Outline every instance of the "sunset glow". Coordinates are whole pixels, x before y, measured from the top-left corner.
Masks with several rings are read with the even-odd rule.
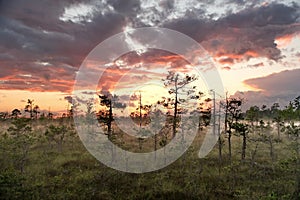
[[[45,11],[42,1],[36,4],[13,1],[1,2],[0,43],[0,112],[11,112],[15,107],[23,111],[27,99],[33,99],[43,112],[52,111],[60,114],[66,111],[71,103],[69,98],[72,94],[76,76],[80,67],[83,63],[90,68],[90,73],[86,75],[87,79],[98,76],[99,80],[98,88],[91,88],[95,93],[104,90],[121,95],[136,93],[145,89],[143,103],[151,104],[155,102],[152,97],[162,96],[166,89],[158,83],[170,69],[183,73],[192,72],[190,64],[185,62],[179,55],[169,53],[155,52],[146,48],[136,39],[132,39],[133,29],[148,26],[154,26],[175,30],[188,36],[200,44],[211,57],[211,61],[219,71],[226,91],[231,95],[242,92],[245,99],[255,99],[254,104],[270,104],[278,100],[285,103],[299,94],[299,87],[294,86],[291,82],[298,82],[299,73],[300,49],[300,21],[299,6],[296,2],[288,1],[259,1],[255,4],[249,1],[242,5],[237,1],[208,3],[191,0],[186,3],[179,1],[149,1],[133,3],[128,6],[108,1],[91,1],[84,3],[75,1],[53,4]],[[124,55],[112,62],[108,63],[97,60],[84,60],[87,56],[97,45],[118,33],[126,31],[124,40],[131,48],[140,50],[127,55]],[[270,82],[275,82],[282,85],[282,90],[279,95],[275,85],[269,88]],[[208,95],[203,81],[198,83],[199,90],[203,90]],[[140,85],[133,91],[127,91],[136,85]],[[283,73],[290,77],[281,76]],[[158,85],[151,85],[154,81]]]

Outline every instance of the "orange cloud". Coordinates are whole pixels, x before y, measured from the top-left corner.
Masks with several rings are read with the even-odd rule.
[[[300,33],[296,33],[292,34],[282,35],[275,38],[275,43],[276,43],[278,48],[283,48],[289,45],[293,39],[293,38],[298,37],[299,37]]]
[[[259,54],[253,50],[249,50],[245,52],[244,55],[245,56],[254,57],[252,58],[259,57]]]
[[[228,57],[226,58],[222,58],[218,60],[218,62],[224,65],[227,64],[233,64],[234,63],[234,59],[232,58]]]
[[[221,69],[228,70],[228,71],[232,69],[228,66],[226,66]]]
[[[22,77],[17,75],[15,76],[10,76],[0,79],[1,84],[0,85],[0,90],[25,90],[33,92],[46,92],[44,91],[51,92],[55,92],[60,91],[70,93],[74,83],[74,80],[70,80],[52,79],[46,82],[46,81],[41,78],[35,77]]]
[[[146,52],[141,55],[139,55],[134,52],[128,53],[117,59],[117,61],[107,64],[108,68],[102,68],[103,73],[99,80],[97,90],[99,91],[103,90],[112,92],[115,88],[117,84],[118,87],[127,88],[137,85],[144,82],[148,80],[160,80],[165,77],[164,73],[168,70],[173,70],[179,72],[186,73],[190,71],[190,67],[188,62],[179,55],[164,51],[160,50],[151,50]],[[122,86],[120,86],[120,82],[122,82]]]
[[[183,60],[183,58],[179,55],[178,55],[168,52],[160,50],[150,50],[141,55],[141,56],[134,52],[130,52],[130,53],[124,55],[121,59],[128,65],[134,65],[144,63],[151,63],[155,64],[153,65],[154,67],[158,65],[166,65],[169,63],[177,62],[178,61]]]
[[[261,56],[259,52],[252,50],[248,50],[242,53],[235,54],[233,53],[226,53],[226,51],[224,50],[220,50],[222,51],[216,53],[214,57],[214,60],[218,62],[223,65],[227,65],[234,64],[236,61],[239,62],[245,59],[245,60],[249,60],[251,58],[256,58]]]

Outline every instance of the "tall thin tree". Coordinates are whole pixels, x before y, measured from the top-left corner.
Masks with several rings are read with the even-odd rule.
[[[174,138],[176,135],[176,128],[178,120],[179,108],[179,104],[180,104],[186,101],[188,99],[183,99],[179,97],[182,95],[186,95],[186,98],[187,97],[195,93],[196,86],[195,86],[188,88],[186,87],[190,84],[198,79],[195,75],[190,75],[186,74],[184,75],[177,73],[173,71],[169,71],[168,75],[167,75],[166,79],[163,79],[165,87],[169,88],[168,92],[170,95],[174,95],[173,98],[168,98],[167,100],[163,100],[163,102],[162,102],[164,106],[169,108],[173,108],[172,132]]]
[[[33,104],[34,100],[32,100],[28,99],[27,104],[25,107],[25,112],[28,112],[30,115],[30,119],[34,118],[33,117],[33,113],[34,103]]]

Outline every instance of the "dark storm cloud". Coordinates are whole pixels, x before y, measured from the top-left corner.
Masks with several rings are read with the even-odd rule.
[[[127,16],[134,16],[139,12],[140,8],[140,1],[138,0],[108,0],[108,3],[113,6],[114,9],[118,12],[123,14]]]
[[[206,39],[210,37],[210,34],[214,32],[216,30],[215,27],[215,23],[211,21],[203,19],[199,19],[193,18],[195,19],[187,18],[183,18],[185,19],[180,19],[169,22],[165,24],[165,27],[168,28],[178,31],[187,35],[191,37],[195,40],[199,42],[201,42]]]
[[[295,3],[291,6],[273,3],[271,4],[259,7],[248,7],[239,12],[228,15],[215,21],[213,20],[194,17],[195,18],[187,17],[180,19],[174,20],[165,24],[166,27],[171,28],[186,34],[202,44],[207,50],[217,57],[223,56],[226,59],[234,59],[239,62],[243,60],[247,60],[253,57],[265,57],[276,61],[282,58],[281,52],[275,43],[275,38],[285,35],[293,34],[300,31],[300,26],[298,22],[300,15],[299,10],[299,6]]]
[[[243,97],[246,101],[245,105],[245,109],[252,105],[261,105],[265,104],[269,106],[276,102],[280,103],[281,107],[287,105],[289,101],[293,100],[295,97],[300,95],[299,79],[300,75],[300,69],[296,69],[292,70],[288,70],[262,77],[250,79],[244,81],[245,84],[257,89],[262,90],[260,91],[237,92],[232,96],[239,97]]]
[[[0,1],[0,79],[6,81],[1,85],[1,89],[18,89],[41,91],[70,91],[77,70],[85,56],[100,42],[116,33],[121,32],[126,25],[131,24],[135,26],[149,26],[148,20],[142,21],[137,16],[143,16],[142,1],[134,0],[112,0],[104,1],[64,0],[60,1],[46,0],[11,0],[9,1]],[[273,3],[262,6],[253,6],[253,2],[260,2],[256,0],[251,3],[241,0],[232,0],[224,1],[224,6],[233,4],[244,8],[236,13],[230,12],[217,19],[212,20],[207,12],[208,5],[215,4],[214,0],[201,1],[203,7],[186,10],[184,16],[166,19],[175,9],[175,4],[173,0],[159,1],[162,11],[154,7],[148,8],[153,10],[153,14],[148,17],[156,16],[154,22],[162,26],[176,30],[186,34],[202,44],[217,60],[226,65],[249,59],[253,57],[265,57],[277,61],[283,56],[274,41],[278,37],[293,34],[300,31],[299,24],[299,7],[296,3],[288,5],[277,3]],[[87,14],[79,23],[71,20],[61,20],[60,18],[69,6],[84,4],[93,6],[95,12]],[[161,54],[161,60],[170,58]],[[104,12],[104,10],[111,7],[110,11]],[[31,75],[31,79],[25,76],[19,75]]]
[[[1,2],[0,31],[0,65],[1,69],[0,78],[8,79],[1,85],[1,89],[21,89],[35,91],[47,91],[48,88],[51,91],[70,91],[75,75],[76,71],[86,55],[96,45],[111,35],[121,31],[125,21],[123,17],[117,13],[109,13],[103,14],[99,12],[92,16],[93,21],[84,23],[75,23],[71,21],[63,21],[59,19],[67,6],[76,4],[84,1],[34,1],[11,1]],[[21,78],[15,79],[19,74],[29,74],[33,77],[39,77],[39,81],[27,80]]]
[[[0,26],[2,30],[0,31],[2,43],[1,44],[2,48],[18,51],[18,60],[26,59],[30,59],[35,60],[42,56],[49,55],[62,55],[74,41],[74,37],[65,33],[57,32],[46,32],[45,30],[37,29],[25,25],[21,22],[13,19],[2,18]],[[63,42],[64,46],[61,46]]]
[[[299,18],[299,14],[298,12],[299,8],[297,4],[294,4],[294,7],[287,6],[283,4],[273,4],[269,5],[256,8],[246,9],[238,13],[230,15],[221,20],[227,22],[228,26],[233,27],[243,28],[252,27],[250,28],[256,27],[260,27],[270,25],[286,25],[290,24],[295,23],[298,18]]]
[[[275,43],[275,39],[282,36],[286,35],[290,35],[300,31],[300,27],[298,21],[300,16],[299,9],[299,5],[295,4],[289,6],[282,4],[277,4],[273,3],[268,5],[253,8],[245,9],[238,13],[229,15],[221,20],[220,21],[221,24],[226,26],[230,30],[233,32],[232,36],[243,40],[239,40],[240,44],[238,48],[233,48],[236,50],[231,53],[242,54],[247,51],[255,51],[259,56],[268,58],[273,60],[277,60],[283,57],[282,56],[280,51]],[[223,48],[230,49],[230,44],[228,44]],[[225,35],[225,38],[231,36]],[[233,41],[229,39],[230,43]]]
[[[231,3],[239,5],[243,5],[247,3],[249,1],[247,0],[225,0],[225,3]],[[250,2],[255,1],[257,0],[253,0]]]
[[[113,34],[121,31],[124,20],[119,14],[109,13],[104,15],[100,14],[94,16],[92,22],[84,24],[76,24],[72,22],[62,22],[59,18],[59,14],[56,18],[56,23],[48,23],[48,21],[39,21],[39,28],[29,25],[23,20],[19,20],[8,18],[0,18],[0,26],[2,30],[0,33],[4,48],[15,49],[19,49],[21,55],[23,54],[30,54],[29,57],[26,55],[26,59],[31,57],[34,61],[38,57],[46,57],[48,54],[56,59],[64,58],[69,59],[69,64],[77,64],[82,60],[78,60],[78,58],[82,58],[86,54],[97,44]],[[54,30],[50,26],[57,26],[58,31]],[[46,23],[47,28],[42,28]]]
[[[67,3],[66,1],[48,1],[32,0],[28,1],[20,0],[13,0],[9,1],[1,1],[0,6],[0,11],[2,16],[12,19],[19,20],[28,26],[33,27],[39,27],[44,28],[48,30],[54,26],[58,28],[58,24],[56,24],[59,16],[62,14]]]
[[[290,95],[280,95],[272,96],[268,95],[261,91],[248,91],[244,92],[238,91],[233,95],[230,97],[240,98],[244,100],[243,107],[242,105],[242,110],[245,111],[251,107],[251,106],[256,105],[260,107],[264,105],[265,105],[270,108],[274,103],[279,103],[279,104],[282,108],[285,106],[297,96],[297,94],[293,93],[288,94]]]
[[[265,77],[262,77],[245,80],[244,83],[252,87],[263,90],[265,93],[269,93],[270,95],[274,96],[288,92],[289,93],[293,92],[296,93],[300,93],[299,81],[300,73],[300,69],[297,69],[293,70],[287,70],[279,73],[275,73]]]

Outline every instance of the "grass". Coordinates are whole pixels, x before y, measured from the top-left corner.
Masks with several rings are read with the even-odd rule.
[[[54,122],[41,122],[37,124],[33,124],[34,134],[38,136],[30,148],[23,174],[13,165],[14,154],[9,147],[14,143],[8,143],[6,138],[1,137],[0,170],[0,199],[129,199],[231,199],[298,199],[292,196],[296,188],[295,175],[296,161],[288,138],[282,135],[282,142],[274,144],[276,158],[273,162],[269,155],[269,144],[259,142],[256,155],[254,159],[255,163],[251,162],[251,153],[255,148],[257,142],[248,142],[246,160],[241,163],[241,137],[233,136],[233,154],[232,163],[229,162],[226,137],[224,138],[223,153],[223,161],[219,163],[217,146],[204,159],[199,159],[197,155],[203,139],[205,132],[198,133],[192,145],[184,155],[172,164],[158,171],[141,174],[135,174],[120,172],[107,167],[90,155],[77,136],[67,136],[61,153],[55,145],[49,146],[43,135],[45,126],[51,123],[60,124],[55,120]],[[2,134],[4,134],[9,122],[3,122]],[[148,149],[153,147],[145,145]],[[122,142],[129,144],[126,140]]]

